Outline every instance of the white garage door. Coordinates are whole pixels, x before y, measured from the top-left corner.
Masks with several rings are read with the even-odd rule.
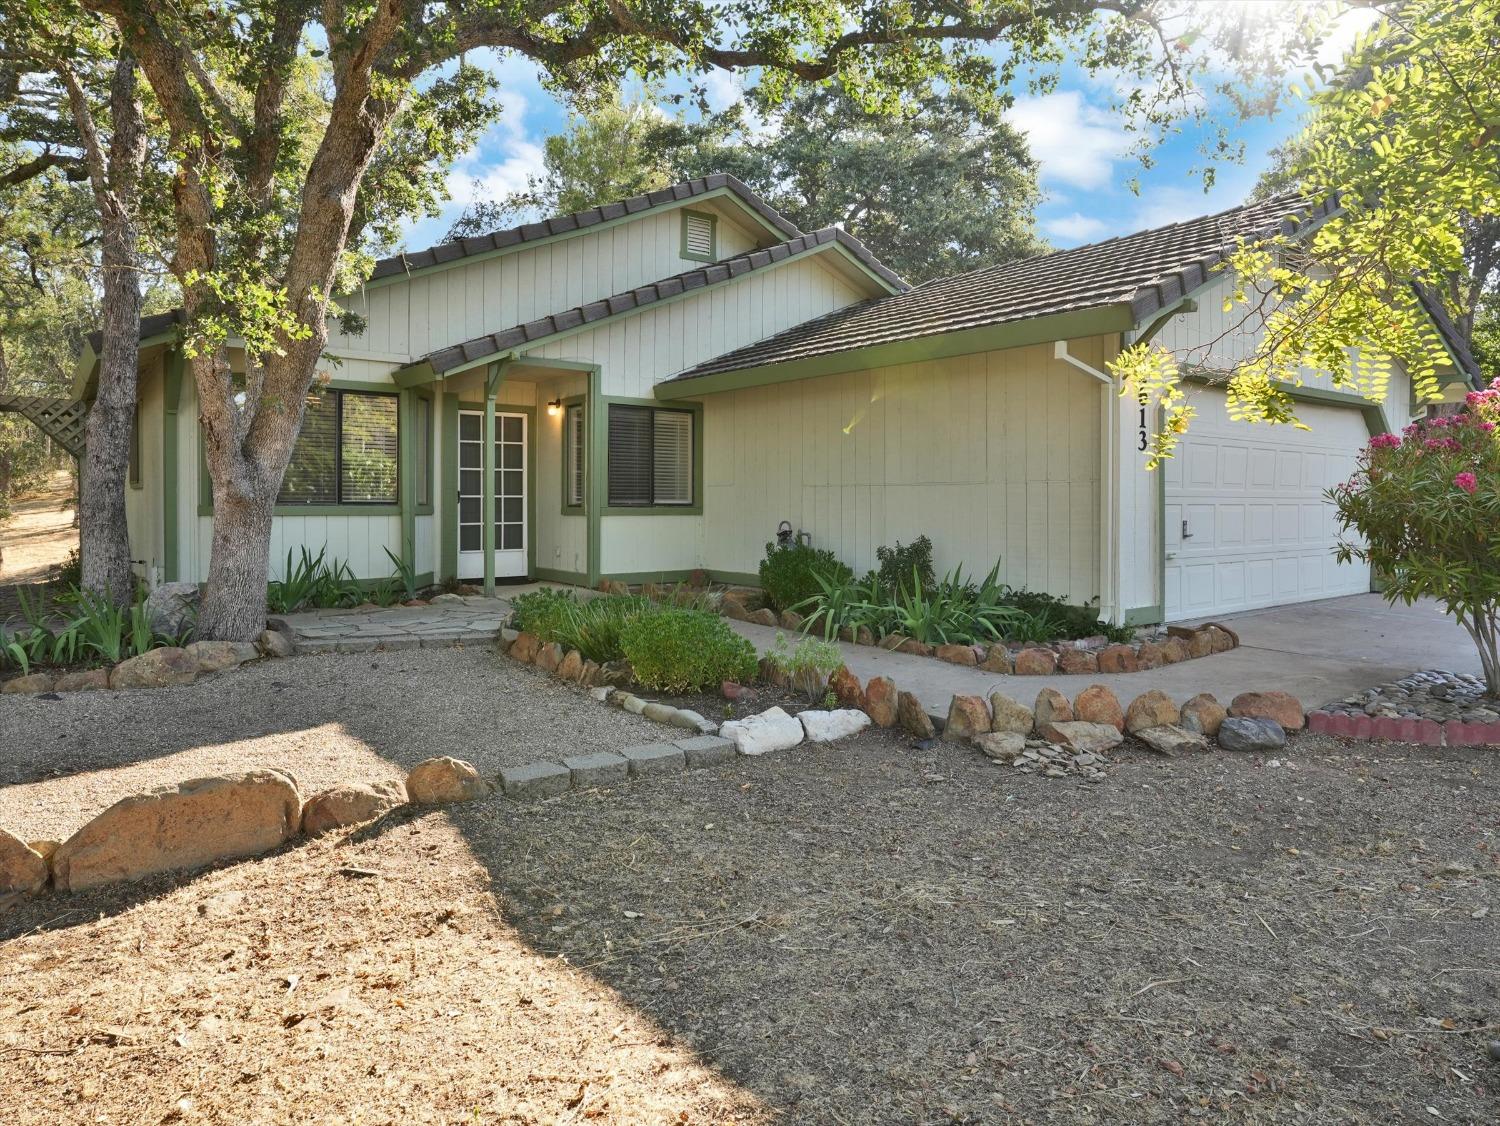
[[[1222,391],[1204,389],[1193,397],[1198,412],[1175,457],[1165,464],[1166,619],[1170,621],[1369,591],[1369,568],[1362,564],[1338,565],[1333,554],[1337,530],[1332,507],[1323,498],[1324,489],[1350,478],[1357,453],[1370,436],[1362,413],[1353,409],[1302,404],[1298,415],[1312,430],[1231,422]]]

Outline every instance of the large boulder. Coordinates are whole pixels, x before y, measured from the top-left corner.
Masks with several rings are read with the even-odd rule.
[[[942,735],[944,742],[969,742],[977,735],[990,731],[992,719],[987,702],[983,697],[971,695],[955,695],[951,701],[946,723]]]
[[[195,780],[120,799],[60,845],[50,860],[56,888],[76,891],[115,882],[139,879],[158,872],[196,868],[221,860],[244,858],[276,848],[297,833],[301,820],[301,798],[296,782],[288,775],[271,769]]]
[[[864,709],[866,703],[865,694],[858,677],[844,664],[830,676],[827,686],[842,706],[846,708]]]
[[[405,787],[401,781],[383,781],[371,784],[357,783],[342,784],[321,792],[307,801],[302,813],[302,832],[309,836],[317,836],[339,828],[360,824],[376,819],[391,810],[405,804],[407,796]]]
[[[405,781],[406,792],[412,804],[427,805],[450,804],[470,801],[488,795],[491,788],[480,776],[476,768],[470,763],[446,756],[427,759],[413,767]]]
[[[67,673],[58,677],[53,687],[55,692],[73,692],[105,690],[109,688],[110,669],[106,668],[95,668]]]
[[[1276,750],[1284,747],[1286,738],[1283,728],[1273,720],[1267,718],[1230,716],[1222,722],[1217,735],[1218,743],[1224,750],[1259,752]]]
[[[870,725],[871,721],[864,711],[853,709],[839,709],[830,711],[818,710],[804,710],[796,717],[801,723],[809,742],[820,743],[831,742],[857,734]]]
[[[1033,709],[1035,726],[1038,731],[1051,724],[1072,721],[1075,717],[1070,703],[1062,693],[1053,688],[1045,688],[1038,693]]]
[[[1153,727],[1179,724],[1181,716],[1179,709],[1169,696],[1158,690],[1153,689],[1141,694],[1134,699],[1126,710],[1125,719],[1125,729],[1133,735]]]
[[[51,673],[38,672],[10,679],[0,686],[0,694],[16,695],[44,693],[55,690],[56,679]]]
[[[1042,736],[1050,742],[1066,747],[1076,752],[1098,754],[1106,752],[1119,745],[1123,740],[1121,733],[1111,725],[1078,721],[1066,721],[1050,724],[1041,731]]]
[[[1002,731],[978,735],[973,741],[980,751],[993,760],[1005,763],[1012,763],[1023,754],[1026,748],[1026,738],[1024,734],[1012,731]]]
[[[936,736],[935,726],[916,695],[905,690],[898,693],[897,710],[897,718],[902,731],[920,740],[930,740]]]
[[[764,712],[726,723],[720,728],[719,735],[733,743],[741,755],[760,755],[797,746],[803,740],[804,730],[802,723],[779,707],[772,707]]]
[[[990,731],[1001,733],[1016,733],[1024,736],[1030,733],[1034,725],[1034,715],[1031,709],[999,692],[995,692],[989,697],[992,715]]]
[[[180,637],[196,620],[200,598],[198,584],[191,582],[167,582],[159,585],[149,593],[144,605],[144,612],[154,633]]]
[[[1076,697],[1073,703],[1073,714],[1077,720],[1094,723],[1108,724],[1123,732],[1125,725],[1125,716],[1118,699],[1114,692],[1107,686],[1096,684],[1087,688]]]
[[[978,659],[971,645],[952,643],[938,645],[934,655],[939,659],[949,663],[973,667],[977,665]]]
[[[185,650],[198,664],[202,672],[209,673],[226,670],[261,657],[259,649],[252,643],[209,640],[191,642]]]
[[[1051,649],[1035,648],[1025,648],[1014,654],[1013,669],[1015,675],[1050,675],[1056,671],[1057,663],[1057,656]]]
[[[866,685],[864,691],[864,709],[877,727],[887,728],[893,726],[898,718],[898,692],[893,681],[886,677],[873,677]]]
[[[1233,698],[1227,713],[1235,717],[1263,718],[1272,720],[1285,730],[1299,730],[1305,725],[1305,714],[1301,704],[1296,697],[1281,691],[1242,693]]]
[[[525,663],[532,663],[542,643],[537,636],[528,632],[522,631],[515,635],[507,651],[508,656],[517,661]]]
[[[1076,675],[1084,675],[1098,672],[1098,657],[1094,651],[1077,649],[1065,649],[1058,658],[1058,671],[1065,674]]]
[[[0,828],[0,896],[18,893],[31,894],[41,890],[46,884],[49,873],[46,858],[23,841]]]
[[[1216,736],[1223,721],[1227,715],[1226,709],[1220,704],[1212,694],[1201,693],[1189,699],[1181,708],[1181,726],[1188,731],[1204,735],[1211,738]]]
[[[295,651],[295,645],[291,638],[279,630],[266,629],[258,635],[255,644],[259,652],[267,658],[284,658],[292,656]]]
[[[1011,674],[1013,670],[1013,658],[1008,648],[1002,644],[995,644],[990,646],[983,661],[978,667],[983,671],[1001,674]]]
[[[1131,645],[1117,643],[1110,645],[1099,651],[1097,658],[1098,669],[1101,673],[1118,674],[1138,671],[1140,666],[1136,652]]]
[[[154,649],[116,665],[110,674],[109,687],[117,690],[164,687],[191,684],[196,680],[201,670],[200,664],[184,649],[173,646]]]
[[[1190,732],[1179,726],[1173,725],[1158,725],[1136,732],[1136,738],[1153,750],[1168,757],[1174,757],[1179,754],[1207,749],[1208,742],[1201,734]]]

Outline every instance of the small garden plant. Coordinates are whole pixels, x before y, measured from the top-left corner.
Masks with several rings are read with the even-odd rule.
[[[1467,630],[1477,647],[1489,696],[1500,698],[1500,486],[1500,384],[1498,377],[1487,390],[1469,393],[1464,415],[1427,419],[1406,427],[1402,434],[1380,434],[1371,439],[1351,480],[1328,491],[1344,533],[1336,553],[1342,563],[1358,558],[1386,580],[1385,597],[1410,604],[1420,597],[1434,597]]]
[[[13,666],[24,676],[37,667],[103,663],[115,664],[158,647],[184,645],[191,635],[191,626],[179,636],[153,632],[145,607],[146,592],[140,588],[131,603],[123,607],[100,595],[73,587],[53,601],[62,614],[61,620],[52,620],[39,604],[20,592],[21,608],[26,628],[0,638],[0,669]]]
[[[778,632],[775,643],[765,657],[789,685],[803,691],[811,701],[823,694],[830,676],[844,664],[841,652],[835,644],[810,637],[802,638],[794,649],[788,646],[785,634]]]
[[[621,631],[621,646],[639,684],[649,689],[666,692],[688,692],[716,686],[725,681],[753,680],[757,665],[754,644],[734,632],[723,618],[699,610],[664,608],[632,619]]]
[[[797,607],[816,595],[823,589],[822,579],[844,586],[855,579],[852,570],[827,550],[816,550],[806,543],[792,542],[784,544],[767,543],[766,557],[759,565],[760,585],[771,607],[779,612]]]

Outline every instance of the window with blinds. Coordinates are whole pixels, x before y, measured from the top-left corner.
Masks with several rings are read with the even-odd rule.
[[[693,504],[694,415],[688,411],[612,404],[609,409],[608,458],[608,498],[610,506],[685,506]]]
[[[682,257],[703,261],[714,261],[716,257],[716,221],[714,216],[693,212],[684,211],[683,215],[682,244]]]
[[[287,506],[398,504],[399,401],[397,395],[331,390],[308,396],[302,426],[276,503]]]
[[[566,408],[564,430],[564,454],[565,504],[569,507],[581,507],[584,502],[584,433],[582,404],[573,404]]]

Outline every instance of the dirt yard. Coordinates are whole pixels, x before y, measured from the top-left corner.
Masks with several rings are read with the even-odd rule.
[[[947,745],[920,751],[882,733],[853,741],[521,806],[499,799],[413,816],[200,875],[34,902],[0,920],[0,1071],[9,1122],[648,1122],[945,1123],[1206,1120],[1309,1122],[1494,1121],[1500,1070],[1485,1050],[1500,1033],[1499,762],[1494,751],[1348,746],[1307,738],[1277,762],[1218,753],[1169,762],[1125,750],[1104,785],[1023,775]],[[235,739],[203,713],[204,741]]]
[[[0,527],[0,584],[31,583],[45,579],[52,569],[63,562],[69,551],[77,547],[78,533],[73,524],[73,490],[70,474],[60,471],[52,475],[45,488],[12,502],[13,516]]]

